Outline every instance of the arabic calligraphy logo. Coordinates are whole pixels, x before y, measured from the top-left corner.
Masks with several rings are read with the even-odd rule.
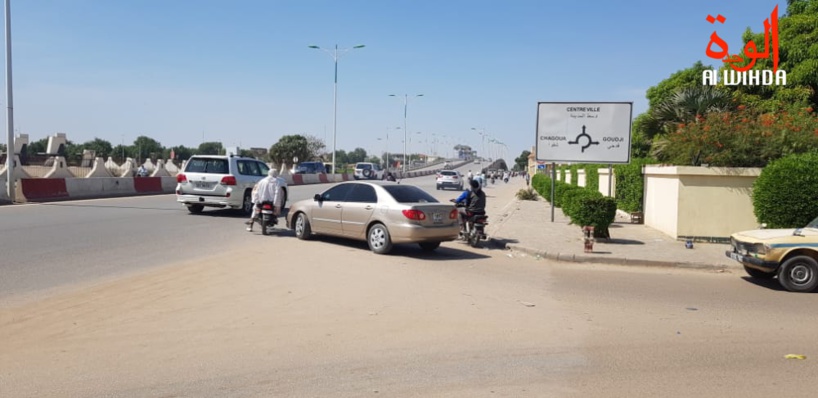
[[[776,5],[769,18],[764,20],[764,52],[759,52],[757,44],[752,40],[748,40],[741,54],[730,55],[728,45],[714,30],[711,36],[705,52],[708,57],[721,60],[724,64],[729,64],[731,70],[723,72],[725,85],[747,84],[752,85],[773,85],[773,76],[776,85],[786,85],[786,71],[778,71],[779,59],[778,14],[778,6]],[[715,85],[718,78],[715,70],[708,70],[703,72],[703,84]],[[772,58],[772,70],[752,70],[759,59],[768,59]],[[727,18],[718,13],[717,16],[707,15],[706,21],[711,24],[719,23],[724,24]],[[719,50],[714,49],[714,44]],[[746,62],[744,66],[739,65]]]
[[[570,144],[579,144],[580,138],[584,138],[583,137],[587,139],[587,143],[583,145],[581,149],[582,153],[584,153],[584,150],[588,148],[592,145],[599,145],[599,142],[593,140],[590,135],[586,133],[586,127],[584,124],[582,127],[582,133],[578,135],[574,141],[571,141],[567,143]]]

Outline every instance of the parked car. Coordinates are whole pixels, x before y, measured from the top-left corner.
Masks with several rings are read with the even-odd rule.
[[[373,163],[367,162],[360,162],[355,164],[354,177],[357,180],[362,179],[377,180],[381,180],[384,174],[384,170],[378,165]]]
[[[770,279],[777,277],[780,284],[787,290],[793,292],[810,292],[815,290],[818,285],[818,217],[803,228],[791,229],[761,229],[739,232],[731,235],[731,250],[725,252],[727,256],[743,265],[745,270],[751,277],[761,279]]]
[[[464,186],[463,178],[461,174],[457,171],[453,170],[443,170],[437,173],[436,182],[436,186],[437,190],[448,188],[454,188],[459,190],[463,190]]]
[[[328,173],[327,169],[324,162],[316,161],[312,161],[308,162],[304,162],[298,163],[294,170],[294,174],[324,174]]]
[[[458,211],[452,204],[442,203],[420,188],[411,185],[388,182],[345,182],[337,185],[321,193],[316,194],[314,198],[297,202],[292,205],[287,216],[289,224],[299,239],[309,239],[313,234],[330,235],[366,241],[373,252],[383,254],[390,252],[394,244],[409,243],[417,243],[423,250],[432,251],[438,248],[441,242],[455,240],[459,235]]]
[[[256,183],[268,175],[269,167],[263,162],[254,159],[235,156],[195,155],[188,160],[184,170],[177,175],[177,185],[176,190],[177,202],[184,204],[191,213],[201,213],[205,207],[239,209],[248,216],[252,213],[251,192]],[[285,187],[285,203],[287,194]]]

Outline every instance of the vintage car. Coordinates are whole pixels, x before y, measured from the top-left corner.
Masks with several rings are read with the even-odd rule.
[[[731,243],[732,249],[726,252],[727,256],[741,263],[746,271],[752,278],[769,279],[777,276],[779,283],[787,290],[793,292],[810,292],[815,290],[818,285],[818,217],[803,228],[791,229],[764,229],[762,224],[762,229],[739,232],[731,235]]]

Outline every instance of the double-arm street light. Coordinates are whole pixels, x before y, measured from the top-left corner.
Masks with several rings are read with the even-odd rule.
[[[6,115],[7,127],[6,171],[7,189],[7,195],[12,203],[16,201],[15,178],[15,151],[14,132],[13,113],[12,68],[11,28],[10,11],[10,0],[5,0],[5,38],[6,66],[6,99],[7,111]]]
[[[402,170],[406,173],[407,149],[407,144],[408,140],[407,133],[408,135],[407,124],[408,98],[409,98],[408,94],[404,94],[404,128],[403,126],[404,133],[404,153],[402,165],[403,165]],[[412,97],[420,97],[424,96],[424,94],[417,94]],[[398,95],[390,94],[389,97],[398,97]]]
[[[333,128],[332,159],[332,174],[335,174],[336,160],[336,147],[337,125],[337,94],[338,72],[338,62],[341,56],[354,49],[357,49],[365,47],[365,45],[359,45],[355,46],[350,49],[341,49],[340,53],[337,43],[333,51],[328,50],[315,45],[308,46],[309,48],[323,50],[333,59],[334,63],[334,105]]]

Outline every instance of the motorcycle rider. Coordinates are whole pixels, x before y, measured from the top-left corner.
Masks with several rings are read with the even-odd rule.
[[[254,189],[251,199],[254,206],[253,218],[251,218],[247,231],[252,232],[253,225],[255,218],[259,213],[264,202],[269,202],[273,203],[274,209],[274,216],[279,216],[283,197],[283,192],[282,178],[278,178],[279,174],[277,169],[272,168],[268,172],[268,176],[257,183],[257,189]],[[262,229],[267,226],[262,225]]]
[[[461,235],[465,230],[465,226],[470,218],[476,215],[485,215],[486,196],[482,190],[480,184],[475,180],[471,180],[470,185],[470,189],[463,192],[454,202],[457,204],[462,203],[466,204],[465,210],[460,212],[461,224]]]

